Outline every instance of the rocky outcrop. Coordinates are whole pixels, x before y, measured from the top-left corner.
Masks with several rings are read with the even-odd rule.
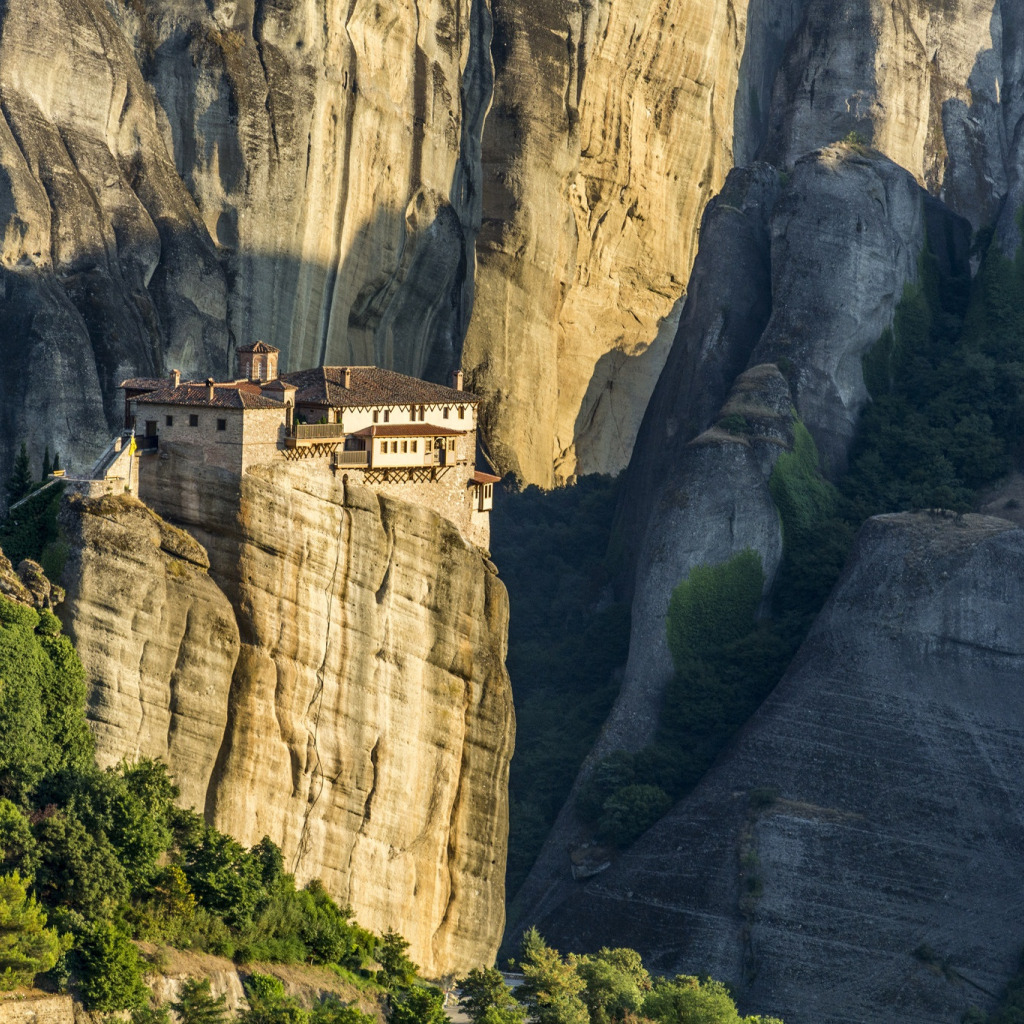
[[[864,1020],[912,1022],[957,1021],[968,1004],[990,1006],[1017,965],[1024,905],[1017,880],[1024,833],[1019,781],[1024,732],[1020,695],[1024,650],[1019,622],[1024,609],[1024,532],[1003,520],[938,512],[882,516],[864,526],[850,564],[785,679],[695,791],[606,872],[582,886],[554,916],[536,922],[549,940],[563,948],[587,949],[614,942],[635,947],[659,970],[707,973],[734,981],[741,1004],[795,1023]]]
[[[180,788],[183,805],[203,809],[226,725],[231,678],[239,653],[238,627],[229,601],[208,574],[209,560],[201,545],[183,531],[167,524],[136,499],[126,496],[85,499],[73,494],[62,509],[61,520],[71,552],[65,571],[68,592],[59,613],[84,665],[88,687],[88,714],[96,742],[97,759],[104,768],[125,758],[158,757],[169,765]]]
[[[792,444],[791,416],[797,414],[817,441],[825,472],[842,470],[860,411],[868,399],[861,357],[891,323],[905,286],[916,281],[919,259],[932,234],[942,265],[965,272],[969,233],[966,223],[945,211],[929,210],[927,193],[890,161],[859,146],[837,145],[803,158],[782,183],[767,165],[733,173],[722,195],[709,207],[691,290],[670,359],[654,394],[623,489],[617,527],[625,559],[623,587],[633,593],[629,654],[617,700],[580,774],[585,779],[600,758],[616,750],[638,750],[653,738],[673,668],[664,627],[672,591],[696,565],[719,565],[747,547],[761,555],[767,594],[782,557],[782,528],[768,487],[776,457]],[[526,924],[567,897],[574,885],[567,851],[585,842],[586,830],[577,827],[572,796],[514,904],[513,917]]]
[[[249,845],[270,834],[301,882],[318,876],[338,899],[351,904],[361,925],[381,932],[392,926],[411,942],[411,955],[431,977],[491,962],[502,930],[508,769],[515,729],[505,659],[508,599],[489,562],[449,523],[432,512],[345,483],[300,462],[250,471],[241,479],[215,469],[195,473],[192,487],[182,487],[178,476],[159,477],[144,495],[201,539],[210,561],[209,574],[168,555],[165,531],[201,552],[200,544],[128,499],[83,500],[71,506],[73,546],[65,620],[86,668],[99,755],[105,762],[139,754],[165,757],[185,796],[214,823]],[[214,614],[228,616],[221,630]]]
[[[812,0],[801,28],[789,52],[774,96],[768,159],[789,164],[807,152],[854,133],[913,174],[918,181],[977,226],[993,222],[1015,173],[1012,159],[1006,160],[1021,126],[1021,109],[1002,92],[1019,90],[1020,41],[1014,23],[1020,18],[1014,4],[983,0],[936,3],[925,0],[864,0],[839,6],[824,0]]]

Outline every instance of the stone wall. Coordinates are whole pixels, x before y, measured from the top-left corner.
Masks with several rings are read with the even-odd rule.
[[[74,1011],[73,1002],[70,996],[53,995],[16,998],[6,996],[0,998],[0,1024],[74,1024]]]

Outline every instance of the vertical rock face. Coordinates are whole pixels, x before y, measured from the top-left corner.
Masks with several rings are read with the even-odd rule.
[[[661,971],[706,971],[733,980],[742,1006],[800,1024],[857,1020],[926,1022],[958,1020],[969,1004],[989,1005],[1017,966],[1024,901],[1017,880],[1024,828],[1019,785],[1024,732],[1020,701],[1024,653],[1018,621],[1024,609],[1024,533],[1001,519],[921,513],[879,517],[865,525],[849,566],[787,676],[696,791],[643,837],[617,865],[581,887],[554,916],[536,922],[551,942],[577,950],[618,942],[641,949]]]
[[[154,106],[130,48],[105,6],[84,0],[44,0],[40,3],[10,3],[0,15],[0,328],[5,338],[5,370],[0,385],[4,414],[0,442],[4,463],[21,439],[40,452],[45,444],[63,453],[65,463],[92,459],[94,443],[118,417],[115,388],[127,371],[156,371],[165,352],[188,370],[223,364],[226,348],[224,279],[194,206],[168,158],[157,129]]]
[[[320,876],[334,896],[351,903],[361,924],[381,932],[391,926],[409,938],[413,957],[432,977],[492,962],[504,923],[503,891],[507,826],[507,774],[515,733],[505,657],[507,597],[490,564],[447,522],[433,513],[317,474],[301,463],[248,474],[239,482],[216,469],[197,476],[194,489],[154,483],[148,496],[203,540],[210,557],[210,576],[195,567],[206,555],[198,543],[127,499],[81,502],[69,512],[73,547],[66,618],[91,682],[90,707],[102,760],[139,755],[165,756],[188,801],[248,846],[269,834],[301,881]]]
[[[88,713],[96,740],[98,760],[104,768],[124,758],[159,757],[170,766],[180,786],[182,803],[202,811],[225,729],[231,680],[239,652],[238,629],[230,603],[208,574],[209,560],[204,549],[188,534],[164,522],[140,502],[127,496],[88,500],[73,496],[62,511],[62,522],[72,553],[65,573],[70,585],[59,612],[85,668],[89,691]]]
[[[606,2],[552,5],[500,0],[494,3],[495,97],[483,136],[484,223],[478,241],[475,307],[462,356],[474,388],[491,399],[484,414],[497,464],[540,484],[594,470],[618,470],[627,462],[643,410],[665,358],[696,247],[698,221],[707,200],[719,190],[732,163],[736,101],[747,32],[747,3],[712,5],[686,0],[644,0],[630,5]],[[745,74],[753,83],[767,77],[779,55],[767,44],[752,51]],[[798,4],[779,5],[790,20]],[[757,87],[744,82],[743,95],[757,95]]]
[[[1018,16],[1015,5],[992,0],[963,0],[940,4],[930,0],[862,0],[838,5],[822,0],[811,0],[804,23],[788,55],[774,98],[768,158],[787,162],[853,132],[912,173],[918,181],[977,226],[993,221],[1015,173],[1012,160],[1006,160],[1019,128],[1021,111],[1003,90],[1017,91],[1019,79],[1014,73],[1021,40],[1014,38]]]
[[[489,95],[486,17],[467,0],[421,0],[385,5],[369,0],[342,4],[327,0],[206,4],[197,0],[162,0],[142,6],[128,5],[121,15],[160,103],[166,143],[233,280],[228,315],[237,338],[261,337],[280,348],[291,369],[325,363],[376,363],[419,374],[429,367],[442,374],[458,360],[464,285],[472,260],[474,170],[468,133],[477,132]]]

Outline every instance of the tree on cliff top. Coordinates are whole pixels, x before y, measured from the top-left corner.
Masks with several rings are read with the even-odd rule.
[[[19,453],[15,460],[12,472],[7,485],[8,500],[11,505],[23,497],[31,490],[34,480],[31,470],[29,456],[25,442],[22,441]]]

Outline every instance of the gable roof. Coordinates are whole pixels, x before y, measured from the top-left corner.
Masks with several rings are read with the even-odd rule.
[[[373,366],[332,367],[315,368],[282,374],[279,379],[297,386],[296,402],[300,404],[321,405],[335,408],[414,404],[434,405],[449,404],[470,405],[480,403],[480,397],[470,393]],[[346,368],[350,373],[349,387],[345,387],[344,381]]]
[[[188,383],[173,387],[165,387],[134,399],[138,404],[173,405],[227,409],[276,409],[283,412],[285,407],[281,402],[262,396],[259,384],[244,382],[226,384],[214,384],[213,399],[208,398],[208,388],[207,384]]]

